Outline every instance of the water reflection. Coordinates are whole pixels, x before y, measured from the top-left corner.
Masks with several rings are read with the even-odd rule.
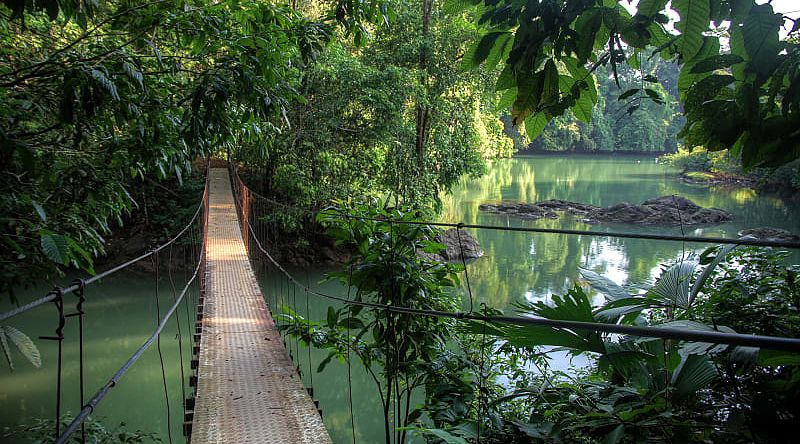
[[[486,176],[476,179],[465,179],[444,198],[442,221],[517,227],[560,228],[591,230],[599,233],[620,231],[707,236],[733,237],[742,229],[768,225],[800,233],[800,209],[774,196],[758,195],[753,190],[721,187],[710,188],[678,182],[676,171],[667,166],[655,163],[651,157],[573,156],[528,156],[491,162]],[[638,283],[651,279],[661,264],[706,246],[699,244],[590,236],[573,236],[488,230],[471,230],[486,252],[485,256],[470,266],[470,280],[474,294],[493,307],[504,308],[518,300],[547,300],[552,293],[560,293],[579,280],[578,266],[589,268],[621,284]],[[503,215],[481,213],[478,208],[481,203],[508,200],[533,202],[550,199],[560,199],[605,206],[621,202],[639,203],[650,198],[673,194],[685,196],[702,206],[725,209],[735,215],[733,222],[711,227],[643,227],[618,224],[588,225],[568,216],[556,220],[546,219],[531,221]]]

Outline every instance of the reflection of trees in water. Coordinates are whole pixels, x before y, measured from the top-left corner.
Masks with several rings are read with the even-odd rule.
[[[679,182],[675,171],[655,163],[655,157],[555,156],[532,156],[491,162],[485,177],[460,181],[450,195],[443,196],[443,221],[521,227],[587,229],[612,232],[617,231],[681,234],[681,227],[641,227],[626,225],[604,225],[592,227],[567,216],[557,220],[545,219],[535,221],[523,220],[512,216],[481,213],[477,208],[481,203],[508,200],[533,202],[550,199],[560,199],[605,206],[624,201],[636,203],[655,197],[675,194],[687,197],[702,206],[726,209],[736,215],[734,222],[714,227],[683,227],[685,235],[735,236],[737,231],[747,227],[769,225],[800,231],[800,214],[796,208],[777,198],[755,194],[752,190],[721,187],[710,189]],[[617,239],[599,236],[572,236],[549,234],[504,232],[489,230],[470,230],[481,243],[486,255],[469,266],[470,280],[476,300],[501,308],[527,297],[541,297],[561,292],[580,279],[577,268],[584,265],[623,284],[643,282],[650,279],[654,269],[679,257],[684,248],[688,253],[706,245],[632,239]]]

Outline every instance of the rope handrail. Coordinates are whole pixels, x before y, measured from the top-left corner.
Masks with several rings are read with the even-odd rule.
[[[745,237],[736,239],[717,237],[674,235],[622,232],[604,232],[587,230],[542,228],[530,227],[513,227],[483,224],[474,224],[446,222],[399,220],[397,219],[360,216],[340,211],[342,218],[348,218],[396,224],[421,225],[454,228],[466,228],[513,232],[522,232],[593,236],[602,237],[639,239],[722,244],[731,244],[735,245],[800,249],[800,241],[783,241],[751,238]],[[238,169],[234,169],[235,179],[248,189],[248,193],[268,202],[299,211],[311,213],[317,211],[277,201],[255,192],[247,186],[238,174]]]
[[[785,351],[800,352],[800,339],[713,331],[690,330],[671,327],[646,327],[579,321],[558,320],[536,317],[506,316],[494,316],[479,315],[472,312],[452,312],[436,310],[429,310],[352,300],[314,290],[296,279],[263,247],[260,241],[254,234],[253,226],[248,219],[246,223],[259,251],[295,285],[310,294],[345,304],[399,313],[433,317],[517,325],[522,326],[536,326],[629,335],[643,337],[754,347]],[[237,207],[240,206],[237,195],[235,200]],[[463,227],[466,225],[452,225],[456,227]],[[237,176],[241,184],[246,187]]]
[[[165,243],[153,249],[149,250],[137,257],[127,261],[92,277],[82,280],[82,284],[74,283],[66,288],[60,289],[62,296],[73,292],[84,286],[91,284],[130,266],[135,263],[154,255],[175,242],[194,224],[203,206],[208,190],[208,186],[206,186],[196,210],[190,221],[174,236]],[[52,291],[45,296],[30,302],[17,308],[0,314],[0,322],[18,315],[49,302],[54,301],[58,296]]]
[[[111,388],[115,386],[126,372],[135,364],[142,355],[160,335],[167,323],[179,306],[192,283],[197,279],[205,253],[203,248],[201,248],[201,255],[193,274],[169,310],[162,319],[156,329],[151,335],[120,368],[90,399],[61,435],[58,438],[55,442],[57,444],[62,444],[67,442],[72,434],[76,432],[80,426],[94,410],[94,409],[103,399]]]

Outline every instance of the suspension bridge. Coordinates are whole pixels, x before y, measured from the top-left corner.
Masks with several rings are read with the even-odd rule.
[[[233,169],[209,167],[203,196],[191,221],[179,232],[163,244],[133,259],[87,279],[77,279],[67,288],[57,288],[40,298],[0,315],[0,322],[50,303],[55,305],[57,314],[55,335],[41,338],[58,342],[57,383],[55,398],[56,419],[62,416],[62,344],[65,340],[64,325],[77,317],[79,344],[80,411],[66,428],[55,420],[54,442],[66,443],[78,432],[82,443],[86,442],[85,421],[142,355],[155,343],[163,365],[180,365],[183,400],[183,429],[188,441],[195,443],[251,442],[256,443],[331,443],[312,389],[305,387],[293,358],[272,317],[274,308],[285,304],[296,312],[296,297],[283,299],[276,295],[262,293],[252,264],[262,261],[283,274],[287,284],[305,294],[306,310],[309,297],[317,297],[347,305],[390,313],[477,322],[547,327],[720,344],[739,345],[800,352],[800,339],[676,328],[661,328],[526,317],[488,315],[484,312],[448,312],[374,303],[320,292],[301,282],[284,269],[267,250],[264,240],[269,235],[256,221],[283,204],[268,199],[250,190]],[[156,263],[160,252],[171,250],[181,238],[190,248],[187,255],[194,271],[181,290],[174,289],[172,304],[165,313],[158,312],[160,322],[149,337],[111,377],[90,396],[84,380],[83,328],[84,304],[91,284],[149,258]],[[378,223],[435,225],[459,229],[470,228],[718,243],[799,248],[800,244],[746,239],[713,239],[697,237],[623,233],[614,234],[572,230],[504,227],[375,219]],[[165,361],[161,353],[161,335],[170,320],[178,326],[179,358]],[[179,307],[197,306],[197,313],[182,332]],[[183,339],[192,342],[191,370],[184,368]],[[352,389],[349,385],[353,441],[356,437],[352,408]],[[66,295],[75,295],[75,311],[70,310]],[[396,418],[400,417],[402,407],[396,402]],[[164,390],[169,411],[169,399],[164,376]],[[268,211],[264,202],[274,204]],[[313,373],[309,359],[309,377]],[[483,376],[484,368],[475,371]]]

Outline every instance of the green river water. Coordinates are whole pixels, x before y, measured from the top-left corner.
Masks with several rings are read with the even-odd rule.
[[[653,197],[676,194],[690,198],[701,206],[725,209],[736,215],[733,222],[718,226],[684,229],[686,235],[734,237],[742,229],[768,225],[800,233],[800,206],[744,189],[718,187],[710,189],[678,182],[675,170],[656,163],[654,157],[530,156],[492,162],[485,177],[462,180],[444,200],[443,221],[506,226],[587,229],[598,232],[598,236],[572,236],[481,230],[470,230],[482,245],[486,255],[468,267],[474,302],[485,302],[496,308],[507,308],[513,301],[543,299],[565,290],[578,278],[578,266],[591,268],[619,283],[638,283],[656,276],[661,264],[703,247],[699,244],[608,238],[601,233],[617,231],[680,234],[681,228],[616,225],[587,225],[569,217],[531,221],[478,212],[479,203],[512,200],[531,202],[548,199],[560,199],[606,206],[623,201],[637,203]],[[156,325],[155,281],[153,274],[125,272],[87,288],[86,349],[86,384],[89,394],[101,386],[146,338]],[[167,418],[159,357],[154,346],[111,392],[95,413],[111,428],[125,421],[127,428],[158,432],[167,443]],[[43,368],[34,369],[15,353],[16,370],[11,374],[5,365],[0,366],[0,427],[32,422],[35,418],[50,417],[54,414],[56,374],[56,344],[52,341],[35,340],[42,353]],[[307,386],[313,384],[327,426],[336,443],[352,442],[347,365],[334,362],[321,373],[309,372],[308,350],[289,341],[289,348],[299,360]],[[376,389],[359,364],[354,362],[350,371],[357,442],[368,443],[382,442],[383,433],[382,419]],[[183,441],[177,326],[172,321],[162,338],[162,353],[166,367],[174,443]],[[68,339],[64,345],[64,411],[78,411],[76,322],[69,320],[65,333]],[[54,334],[56,309],[48,305],[13,319],[9,323],[33,337]],[[346,291],[334,283],[318,284],[325,270],[293,270],[300,278],[334,295]],[[259,272],[265,293],[287,295],[286,284],[270,273]],[[162,271],[158,284],[162,313],[168,308],[173,294],[167,274]],[[312,318],[322,319],[329,303],[311,298],[308,306]],[[48,291],[49,285],[21,290],[18,296],[23,303]],[[189,329],[188,305],[179,309],[183,334]],[[325,351],[311,350],[312,370],[326,356]],[[175,285],[182,287],[186,276],[182,271],[174,276]],[[298,292],[296,296],[301,313],[305,316],[304,295]],[[12,307],[6,297],[2,299],[0,312]],[[184,348],[187,376],[190,350]],[[6,437],[2,442],[23,442]]]

